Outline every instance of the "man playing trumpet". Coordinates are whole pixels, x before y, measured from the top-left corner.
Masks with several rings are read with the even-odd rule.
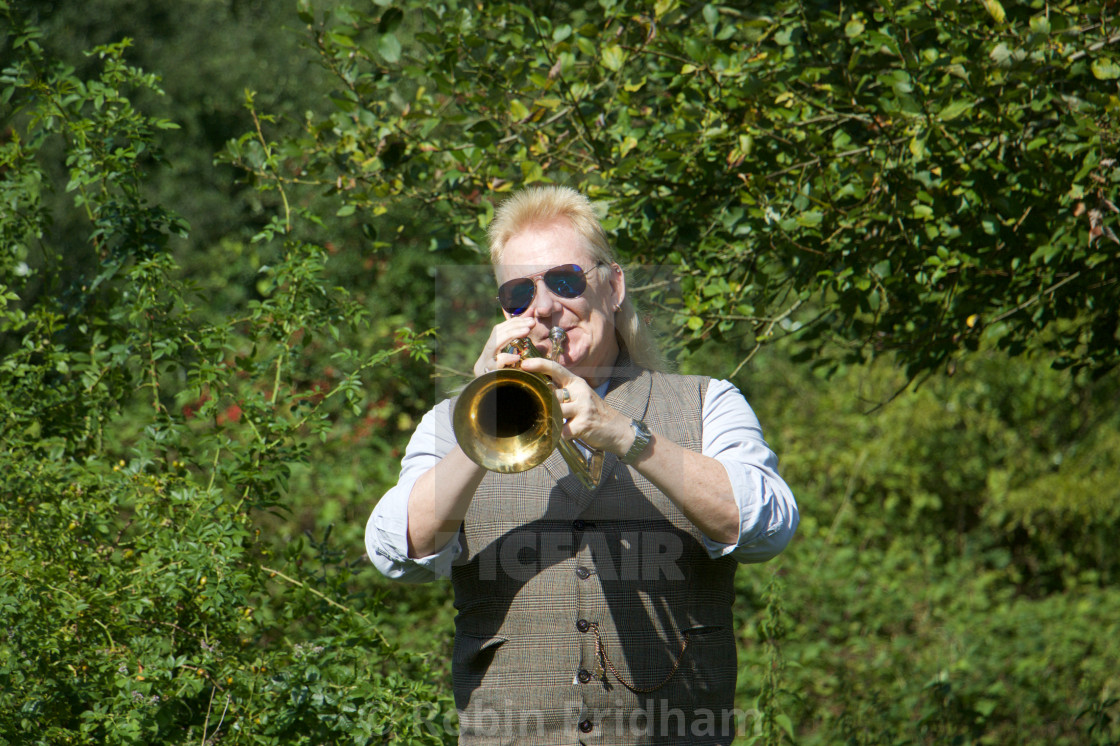
[[[767,561],[787,546],[798,524],[798,510],[752,410],[737,389],[726,381],[665,373],[650,335],[627,296],[625,275],[587,198],[565,187],[542,187],[520,191],[501,205],[488,232],[504,319],[493,328],[474,367],[476,376],[512,366],[550,378],[563,423],[561,436],[604,454],[601,478],[593,485],[575,477],[568,462],[555,452],[539,465],[516,474],[487,471],[468,456],[452,431],[453,401],[443,401],[423,418],[404,455],[399,482],[376,504],[366,529],[367,552],[382,574],[413,583],[450,575],[457,609],[453,680],[462,744],[654,743],[727,745],[734,739],[736,662],[731,610],[736,564]],[[507,349],[526,337],[543,357],[523,356]]]

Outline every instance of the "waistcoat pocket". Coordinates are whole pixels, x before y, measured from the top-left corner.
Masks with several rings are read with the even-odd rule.
[[[453,688],[457,706],[460,710],[465,709],[472,693],[480,686],[493,661],[496,651],[510,639],[508,637],[496,635],[481,635],[457,632],[452,659],[452,672]]]
[[[453,657],[453,667],[464,667],[469,670],[480,669],[485,670],[497,648],[509,641],[508,637],[496,635],[479,635],[467,633],[459,633],[455,642],[455,647]]]

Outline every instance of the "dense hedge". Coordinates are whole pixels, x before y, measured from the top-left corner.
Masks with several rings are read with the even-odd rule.
[[[16,27],[12,43],[19,59],[3,72],[4,99],[19,112],[3,148],[0,404],[0,565],[0,743],[293,743],[448,742],[454,711],[430,678],[427,662],[387,641],[376,618],[384,607],[353,583],[358,564],[322,531],[285,541],[269,533],[268,512],[288,520],[292,508],[282,503],[293,469],[309,461],[311,444],[329,440],[340,420],[375,416],[364,397],[389,360],[425,356],[422,338],[405,329],[370,346],[381,325],[322,274],[327,249],[287,238],[296,215],[282,213],[257,237],[271,264],[257,270],[275,289],[215,314],[186,282],[170,250],[170,239],[185,229],[180,220],[143,197],[149,170],[161,167],[152,150],[156,130],[173,126],[134,109],[128,96],[156,80],[124,62],[124,43],[96,49],[102,72],[88,81],[41,54],[38,29]],[[51,187],[69,190],[87,222],[88,237],[71,245],[52,241],[52,214],[41,207]],[[53,147],[65,154],[69,183],[52,185],[41,157]]]
[[[1110,478],[1120,424],[1115,378],[1096,384],[1051,370],[1044,360],[1011,364],[1000,354],[976,356],[951,379],[939,379],[882,407],[903,375],[890,367],[855,368],[824,383],[780,358],[765,357],[751,376],[750,397],[782,458],[783,473],[795,486],[804,518],[796,543],[777,561],[787,628],[780,644],[784,660],[784,700],[803,744],[992,743],[1111,744],[1120,736],[1120,646],[1117,642],[1117,555],[1109,547],[1120,520],[1120,487]],[[758,618],[749,604],[742,617],[741,688],[744,697],[757,696],[760,673],[769,656],[753,642]],[[747,599],[758,598],[766,575],[748,567],[737,577]]]

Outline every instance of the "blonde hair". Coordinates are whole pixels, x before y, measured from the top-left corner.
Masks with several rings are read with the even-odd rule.
[[[569,187],[555,186],[541,187],[537,186],[517,192],[503,202],[497,209],[488,230],[492,266],[500,264],[507,243],[515,235],[533,225],[546,225],[565,218],[584,240],[586,249],[593,260],[609,267],[618,262],[593,206],[586,196]],[[666,369],[665,362],[649,328],[641,319],[628,292],[623,302],[613,316],[618,342],[629,354],[632,361],[640,367],[658,371]]]

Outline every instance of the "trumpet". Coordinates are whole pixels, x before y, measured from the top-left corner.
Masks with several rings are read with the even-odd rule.
[[[489,470],[501,473],[515,473],[525,471],[545,461],[557,448],[572,471],[586,488],[593,489],[601,480],[604,453],[578,441],[565,440],[561,436],[562,418],[559,405],[554,396],[551,379],[517,368],[504,368],[483,374],[466,386],[459,396],[453,415],[453,425],[457,442],[471,460]],[[513,341],[502,351],[519,355],[521,359],[542,356],[527,336]],[[561,327],[552,327],[549,336],[551,343],[550,360],[556,361],[567,335]],[[575,443],[590,451],[586,458]]]

